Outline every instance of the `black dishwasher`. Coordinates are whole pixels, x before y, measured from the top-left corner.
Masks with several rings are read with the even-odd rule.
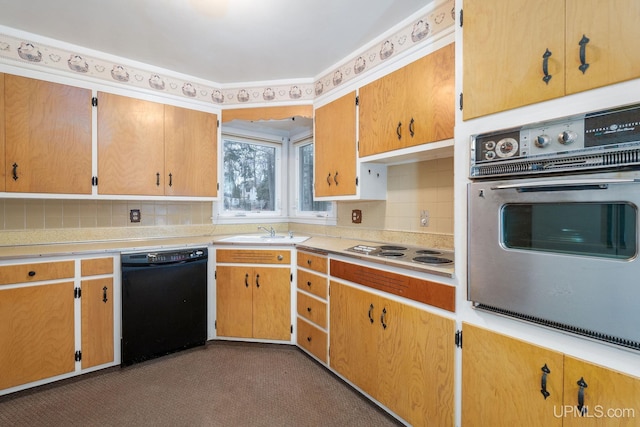
[[[189,249],[157,252],[121,254],[122,274],[122,325],[121,362],[122,366],[140,362],[184,349],[205,344],[207,337],[207,270],[208,252],[206,248]]]

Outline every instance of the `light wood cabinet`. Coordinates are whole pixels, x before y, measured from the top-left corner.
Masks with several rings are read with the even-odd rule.
[[[290,252],[273,250],[230,250],[218,249],[216,254],[216,327],[218,336],[225,337],[267,339],[287,341],[291,339],[291,302],[290,267],[278,267],[274,265],[257,265],[261,264],[271,264],[290,263]],[[249,265],[220,265],[226,262],[247,264]]]
[[[6,172],[5,155],[5,113],[4,90],[4,74],[0,72],[0,191],[4,192],[6,188],[5,183]]]
[[[92,194],[92,129],[91,90],[13,75],[4,74],[4,141],[5,149],[3,167],[5,171],[4,190],[8,192],[74,194]]]
[[[636,378],[529,343],[479,327],[463,323],[462,368],[462,425],[466,427],[491,425],[548,426],[602,426],[606,425],[627,426],[637,425],[637,417],[640,411],[640,379]]]
[[[314,356],[324,364],[328,363],[328,305],[327,301],[328,293],[328,281],[327,277],[328,267],[328,261],[326,255],[316,254],[298,250],[297,255],[297,342],[300,347]]]
[[[465,120],[611,84],[640,77],[640,55],[634,46],[640,35],[636,19],[640,14],[640,3],[633,0],[617,0],[606,2],[591,0],[545,0],[534,2],[519,0],[506,2],[495,0],[466,0],[464,4],[463,53],[464,58],[463,81],[464,104],[463,115]],[[581,46],[584,35],[589,41]],[[582,66],[581,55],[588,67]]]
[[[215,197],[217,193],[217,115],[106,93],[98,92],[98,190],[99,194],[128,195]]]
[[[355,195],[357,191],[356,183],[356,95],[354,91],[315,110],[314,154],[315,170],[314,180],[315,196],[320,197]]]
[[[454,44],[450,44],[359,89],[359,156],[364,157],[422,144],[453,138],[455,97],[454,90],[455,51]]]
[[[375,399],[412,425],[429,425],[454,426],[454,343],[454,321],[378,295],[331,280],[330,290],[330,366]]]

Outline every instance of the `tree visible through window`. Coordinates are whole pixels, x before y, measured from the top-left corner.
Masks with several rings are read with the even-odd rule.
[[[244,211],[248,212],[275,211],[276,207],[276,147],[264,144],[255,144],[243,142],[225,140],[223,145],[224,183],[224,209],[230,211]]]
[[[313,144],[307,144],[299,147],[299,174],[300,178],[299,187],[299,210],[302,212],[322,212],[330,210],[330,202],[316,201],[313,198]]]

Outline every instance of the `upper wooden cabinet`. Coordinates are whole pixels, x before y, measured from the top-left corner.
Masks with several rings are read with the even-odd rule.
[[[314,184],[316,197],[356,195],[356,95],[354,91],[315,110],[314,157],[315,167]]]
[[[215,197],[217,193],[217,115],[132,98],[100,92],[98,96],[98,150],[99,194],[131,195]]]
[[[639,77],[640,73],[640,54],[634,43],[640,38],[640,27],[635,22],[640,13],[640,3],[634,0],[614,0],[606,2],[591,0],[543,0],[536,2],[517,0],[507,2],[498,0],[464,0],[463,53],[463,85],[464,101],[463,116],[465,120]]]
[[[0,73],[0,191],[5,191],[5,177],[6,173],[5,156],[5,128],[4,85],[4,74]]]
[[[10,192],[58,193],[65,194],[92,194],[92,155],[91,90],[7,74],[4,77],[4,103],[0,110],[0,118],[4,109],[4,135],[0,129],[0,139],[4,139],[5,149],[3,166],[5,178],[3,182],[4,190]]]
[[[359,89],[359,156],[364,157],[413,146],[453,138],[455,98],[454,91],[455,50],[454,44],[450,44],[418,60]]]

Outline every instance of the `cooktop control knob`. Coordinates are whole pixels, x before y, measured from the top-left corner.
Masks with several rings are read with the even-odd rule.
[[[561,144],[568,145],[576,141],[578,137],[577,133],[573,131],[569,130],[565,131],[564,131],[558,136],[558,140]]]
[[[514,138],[503,138],[497,142],[496,147],[496,155],[501,158],[505,158],[514,156],[517,152],[519,144]]]
[[[546,147],[550,142],[551,140],[549,136],[545,134],[541,135],[539,135],[535,138],[534,142],[537,147],[542,148]]]

